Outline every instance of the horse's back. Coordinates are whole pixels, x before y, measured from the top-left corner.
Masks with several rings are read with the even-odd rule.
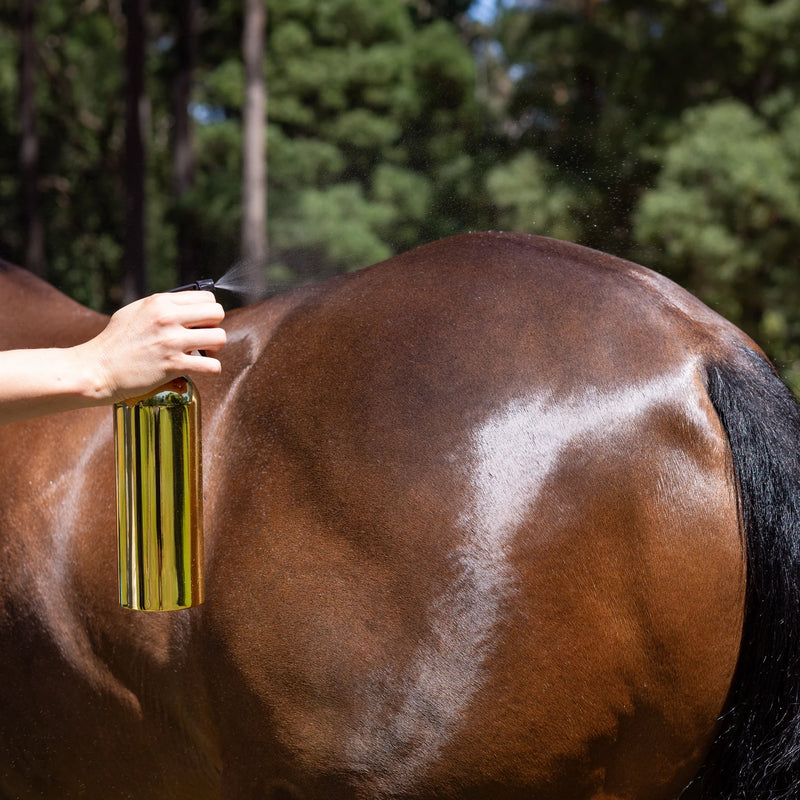
[[[208,596],[198,633],[223,750],[223,784],[230,797],[281,791],[304,797],[528,797],[585,800],[675,797],[700,765],[725,699],[737,658],[743,602],[744,565],[726,437],[704,389],[704,364],[744,340],[741,334],[677,287],[644,269],[586,249],[534,237],[483,234],[444,240],[359,273],[277,301],[281,311],[259,325],[267,306],[247,309],[232,318],[233,385],[206,406],[211,430]]]
[[[0,317],[0,350],[20,348],[66,347],[83,342],[100,332],[107,322],[107,317],[91,310],[68,298],[48,284],[32,275],[29,271],[11,264],[0,259],[0,299],[4,305]]]

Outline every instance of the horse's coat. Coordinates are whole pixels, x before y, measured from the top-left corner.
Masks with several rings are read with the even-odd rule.
[[[742,333],[670,282],[638,266],[583,248],[538,237],[476,233],[431,244],[369,269],[229,314],[223,377],[199,381],[203,401],[207,603],[190,611],[148,616],[117,607],[110,409],[80,411],[0,427],[0,797],[250,798],[674,800],[697,772],[712,745],[731,685],[746,698],[749,683],[739,660],[748,570],[767,570],[742,533],[731,449],[717,407],[740,374],[743,385],[765,381],[741,354],[758,350]],[[92,336],[105,322],[15,268],[0,269],[0,293],[6,302],[0,347],[66,345]],[[764,602],[763,628],[783,613]],[[764,798],[783,796],[745,776]],[[733,405],[726,426],[749,411]]]

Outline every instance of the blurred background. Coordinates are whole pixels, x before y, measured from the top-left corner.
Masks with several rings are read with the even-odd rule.
[[[272,293],[362,267],[428,241],[470,229],[508,229],[570,239],[662,270],[752,335],[772,355],[795,390],[800,387],[800,3],[795,0],[477,0],[180,0],[1,0],[0,5],[0,258],[26,266],[81,302],[107,312],[136,296],[204,276],[216,278],[243,257]]]

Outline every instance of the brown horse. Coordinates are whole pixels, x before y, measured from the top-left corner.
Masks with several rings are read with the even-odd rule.
[[[207,602],[189,611],[145,615],[117,605],[111,410],[73,412],[0,427],[0,794],[3,798],[323,798],[447,800],[673,800],[682,794],[718,800],[794,798],[800,778],[800,413],[754,343],[677,286],[644,268],[574,245],[522,235],[469,234],[434,243],[358,273],[230,313],[223,377],[199,382],[203,399]],[[65,346],[86,339],[106,322],[14,267],[0,267],[0,347]]]

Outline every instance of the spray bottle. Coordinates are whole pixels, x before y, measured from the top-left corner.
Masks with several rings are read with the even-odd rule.
[[[114,405],[120,605],[127,608],[148,611],[178,610],[200,604],[204,601],[201,433],[200,397],[197,389],[187,376],[168,382],[146,396],[120,402]],[[207,279],[171,290],[214,289],[214,281]]]

